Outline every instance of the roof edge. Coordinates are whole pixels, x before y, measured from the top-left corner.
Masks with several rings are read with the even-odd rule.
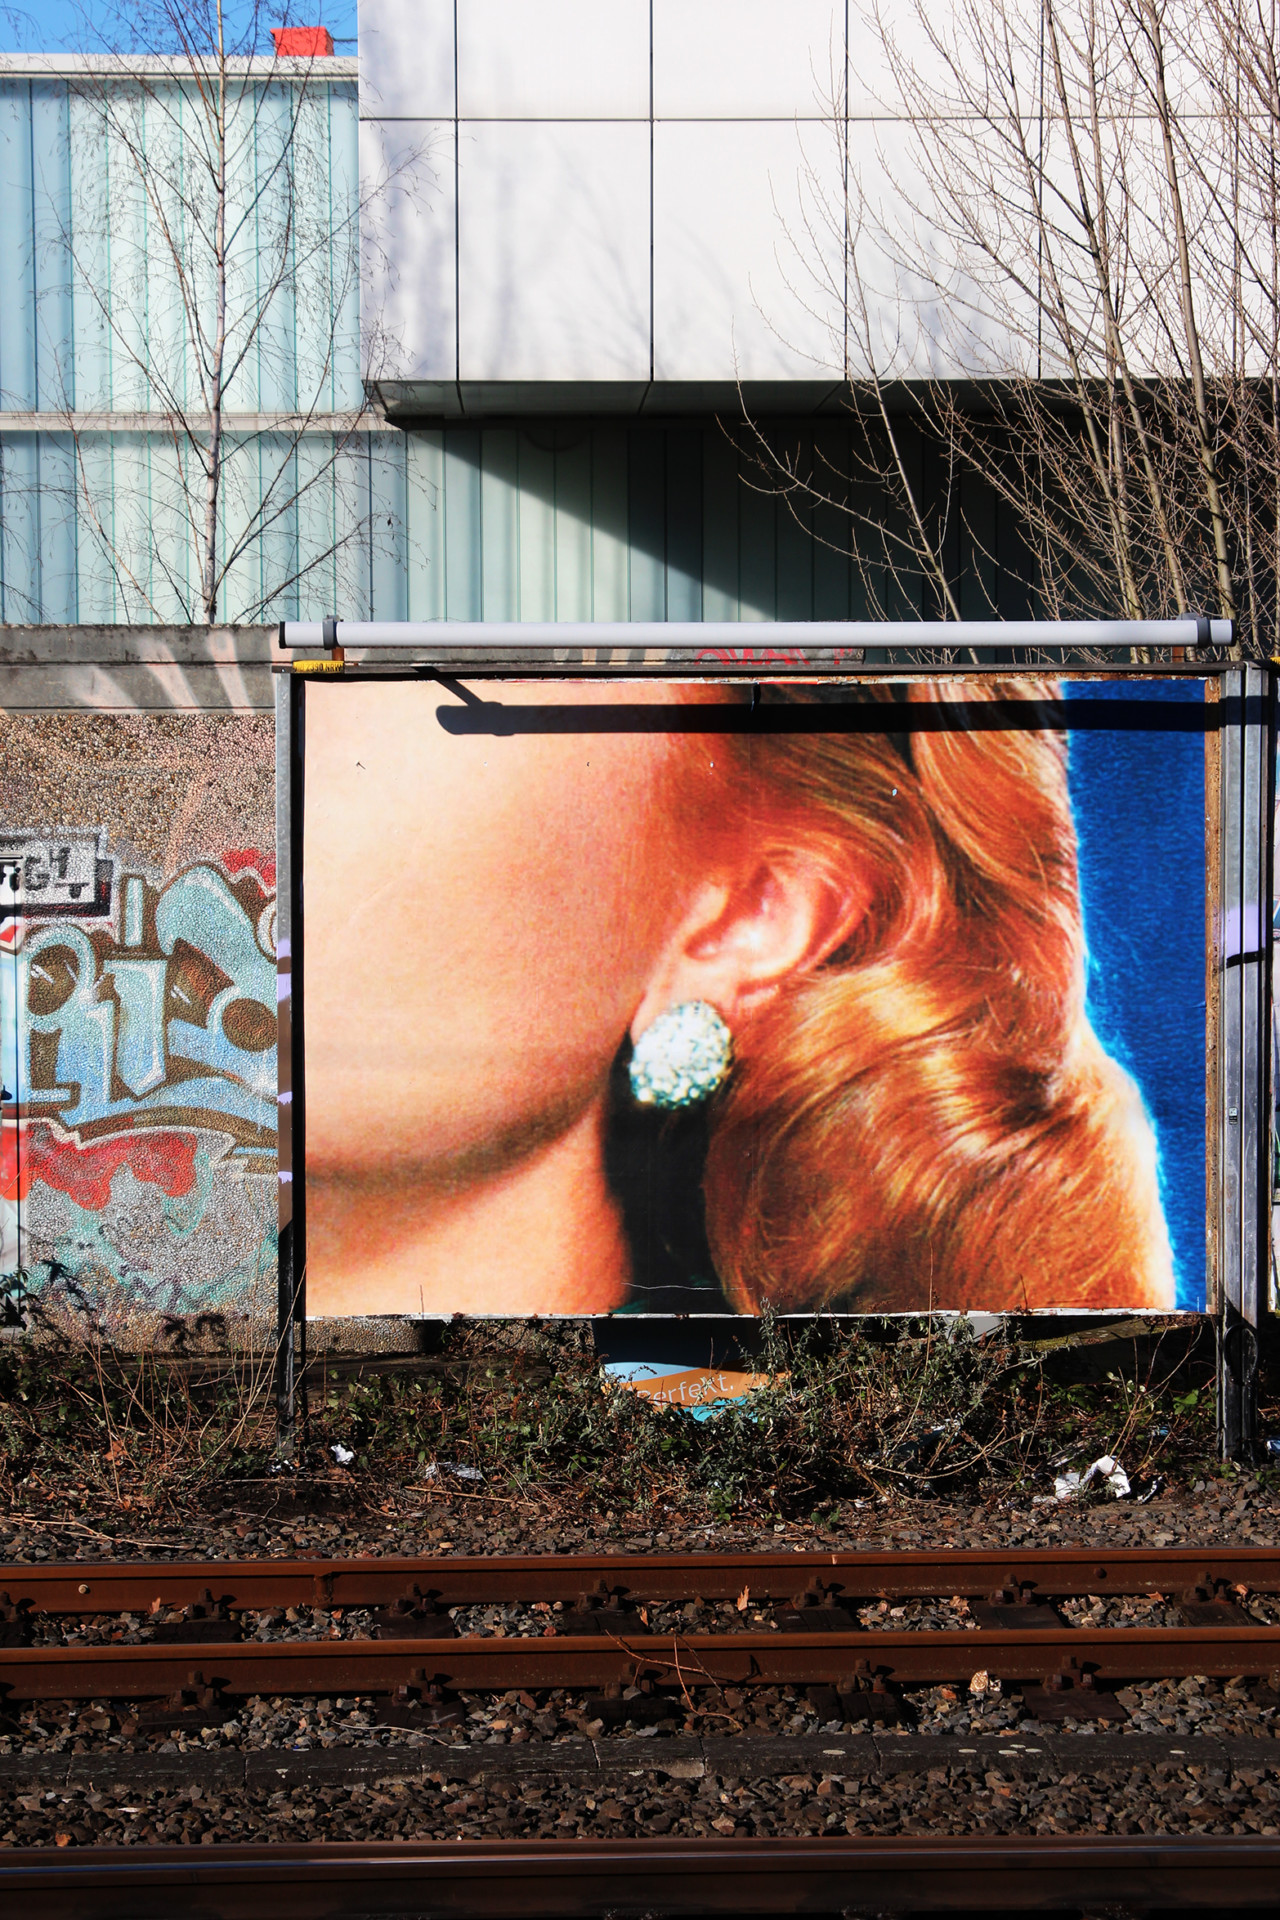
[[[201,69],[198,63],[183,56],[139,56],[100,54],[0,52],[0,75],[36,79],[78,79],[93,78],[178,79]],[[269,54],[228,60],[228,72],[237,77],[258,77],[285,80],[310,79],[358,79],[358,56],[277,57]],[[202,70],[213,71],[212,61]]]

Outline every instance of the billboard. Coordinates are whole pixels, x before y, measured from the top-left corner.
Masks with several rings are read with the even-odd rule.
[[[352,672],[305,685],[300,884],[308,1315],[451,1315],[861,1313],[1204,1308],[1206,1281],[1206,751],[1215,691],[1197,677],[930,678],[739,685],[670,679],[455,682]]]

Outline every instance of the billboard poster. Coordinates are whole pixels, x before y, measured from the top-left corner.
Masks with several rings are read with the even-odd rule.
[[[1202,679],[1167,677],[744,683],[667,680],[449,682],[359,673],[306,683],[303,728],[301,919],[308,1315],[682,1315],[834,1312],[1196,1310],[1206,1305],[1206,739],[1215,709]]]

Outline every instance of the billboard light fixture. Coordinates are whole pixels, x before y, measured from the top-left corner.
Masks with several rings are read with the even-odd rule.
[[[278,625],[279,649],[401,649],[448,658],[480,649],[515,653],[567,648],[730,650],[738,657],[760,650],[789,649],[802,656],[869,648],[1030,648],[1063,651],[1147,648],[1227,648],[1233,641],[1233,621],[1199,615],[1160,620],[837,622],[642,622],[348,621],[330,617],[317,621],[284,621]]]

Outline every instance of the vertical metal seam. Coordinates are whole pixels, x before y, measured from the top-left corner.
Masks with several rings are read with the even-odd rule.
[[[455,343],[455,382],[461,412],[461,300],[460,239],[461,214],[460,195],[460,111],[458,21],[458,0],[453,0],[453,77],[454,107],[453,124],[454,146],[454,187]]]
[[[73,237],[74,203],[73,193],[71,92],[69,83],[64,83],[66,139],[66,264],[68,299],[66,315],[68,333],[67,356],[70,363],[70,405],[76,406],[78,398],[78,371],[76,351],[74,249]],[[72,471],[69,491],[71,520],[69,537],[70,553],[69,611],[75,622],[80,623],[80,547],[75,503],[76,495],[74,438],[70,444]]]
[[[66,255],[65,266],[61,269],[67,272],[68,305],[66,310],[67,334],[66,348],[70,364],[68,403],[74,409],[77,403],[77,381],[75,359],[75,343],[73,281],[71,270],[70,236],[73,213],[71,148],[71,99],[69,82],[63,82],[63,95],[65,135],[65,176],[66,212],[65,233],[67,245],[59,250]]]
[[[1239,673],[1235,669],[1224,675],[1223,688],[1226,722],[1221,731],[1218,810],[1221,822],[1216,970],[1220,1004],[1220,1069],[1217,1079],[1214,1125],[1219,1144],[1219,1188],[1215,1203],[1220,1217],[1221,1262],[1217,1308],[1218,1330],[1218,1420],[1220,1452],[1228,1458],[1234,1449],[1235,1403],[1230,1362],[1231,1314],[1238,1297],[1238,1242],[1232,1200],[1235,1183],[1229,1116],[1233,1087],[1233,1067],[1237,1017],[1228,958],[1228,933],[1236,903],[1236,888],[1233,807],[1233,786],[1238,747],[1234,712]]]
[[[514,536],[512,546],[512,564],[514,577],[511,584],[512,596],[510,603],[514,619],[523,618],[524,596],[523,563],[523,518],[521,504],[523,497],[522,464],[523,437],[518,430],[515,435],[514,505],[511,509],[514,521]],[[485,429],[481,427],[482,462]]]
[[[37,235],[38,231],[36,181],[35,138],[35,99],[34,82],[28,80],[26,87],[27,99],[27,130],[31,256],[30,289],[31,355],[30,368],[32,408],[38,410],[40,403],[39,312],[37,253]]]
[[[1248,1081],[1247,962],[1244,957],[1247,909],[1246,837],[1248,822],[1248,789],[1249,731],[1247,719],[1248,669],[1240,674],[1239,769],[1237,797],[1236,894],[1241,952],[1234,998],[1238,1036],[1236,1059],[1237,1082],[1232,1092],[1236,1115],[1234,1138],[1236,1165],[1237,1314],[1241,1322],[1245,1321],[1248,1259],[1247,1222],[1247,1160],[1245,1150],[1244,1104]]]
[[[33,407],[39,409],[40,403],[38,240],[35,122],[36,97],[34,83],[27,82],[28,105],[27,125],[30,191],[31,287],[31,394]],[[43,498],[44,434],[35,434],[32,440],[34,476],[32,514],[31,617],[38,622],[45,620],[43,554]]]
[[[1275,1059],[1272,1038],[1275,1023],[1273,902],[1275,873],[1276,689],[1274,669],[1267,667],[1262,670],[1266,724],[1263,736],[1263,763],[1260,794],[1263,860],[1260,881],[1260,942],[1264,957],[1262,963],[1263,1003],[1259,1039],[1263,1080],[1260,1161],[1263,1183],[1260,1212],[1264,1237],[1260,1258],[1258,1317],[1260,1323],[1272,1312],[1272,1273],[1274,1254],[1274,1165]]]
[[[1241,1160],[1240,1192],[1241,1198],[1241,1318],[1246,1326],[1256,1324],[1257,1223],[1253,1203],[1256,1198],[1256,1169],[1253,1165],[1251,1120],[1256,1082],[1254,1068],[1258,1036],[1250,1016],[1258,961],[1252,957],[1240,967],[1241,1073],[1238,1128]],[[1241,941],[1250,940],[1250,952],[1256,952],[1256,934],[1247,919],[1260,906],[1254,881],[1253,810],[1259,723],[1250,719],[1256,669],[1246,668],[1243,677],[1242,729],[1243,737],[1241,796],[1242,826],[1240,843],[1242,920]],[[1243,1440],[1247,1409],[1241,1406]]]
[[[845,0],[844,15],[844,63],[842,81],[844,112],[842,167],[843,215],[843,369],[845,380],[849,379],[850,347],[849,307],[850,265],[849,259],[851,236],[849,196],[850,88],[850,68],[851,56],[849,22],[850,0]]]
[[[561,515],[560,492],[561,469],[560,436],[553,431],[551,453],[551,619],[558,620],[560,616]],[[483,495],[481,501],[481,514],[483,511]]]
[[[656,218],[655,191],[655,103],[654,80],[654,0],[649,0],[649,262],[649,383],[651,388],[655,379],[656,353],[655,250]]]

